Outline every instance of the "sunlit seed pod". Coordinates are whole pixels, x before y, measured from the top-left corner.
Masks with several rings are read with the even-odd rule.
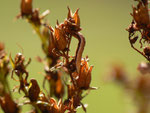
[[[32,14],[32,0],[22,0],[21,5],[21,14],[24,15],[28,15]]]
[[[39,86],[36,80],[35,79],[31,79],[30,81],[31,87],[29,89],[29,93],[28,91],[29,95],[29,99],[32,101],[36,101],[37,100],[39,96],[40,90]]]
[[[80,8],[78,8],[73,15],[73,19],[75,20],[75,24],[80,27],[80,18],[78,13],[79,9]]]
[[[63,29],[59,28],[60,27],[55,27],[54,34],[54,38],[55,44],[58,50],[64,51],[62,50],[66,49],[67,44],[67,40],[64,32]]]
[[[149,19],[148,8],[144,6],[140,3],[139,2],[138,8],[133,7],[133,14],[132,14],[134,19],[136,22],[138,26],[145,25],[149,24]]]
[[[88,89],[90,85],[91,79],[91,73],[93,66],[90,66],[89,68],[88,62],[84,59],[83,61],[82,59],[81,66],[79,76],[77,80],[77,86],[81,88],[82,89]]]

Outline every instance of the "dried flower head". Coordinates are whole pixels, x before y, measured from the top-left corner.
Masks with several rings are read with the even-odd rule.
[[[64,30],[62,26],[63,25],[56,25],[54,32],[54,37],[55,41],[54,39],[56,46],[56,47],[58,50],[62,50],[62,51],[66,49],[67,45],[67,38]]]
[[[37,101],[38,97],[39,97],[40,89],[38,84],[36,80],[35,79],[31,79],[30,81],[29,92],[28,90],[29,99],[32,101]]]
[[[138,3],[136,7],[133,6],[133,13],[131,14],[133,17],[133,19],[130,25],[127,30],[129,33],[129,40],[132,48],[142,55],[143,56],[149,61],[150,61],[149,56],[149,47],[145,44],[149,44],[150,40],[150,22],[148,4],[148,0],[135,0],[139,2]],[[135,45],[138,41],[139,38],[140,49],[134,45],[134,43]],[[144,50],[141,50],[142,49]]]
[[[91,72],[93,68],[93,66],[89,66],[88,63],[88,58],[84,58],[86,59],[82,59],[81,63],[80,72],[77,79],[77,86],[82,89],[88,89],[90,85],[91,79]]]

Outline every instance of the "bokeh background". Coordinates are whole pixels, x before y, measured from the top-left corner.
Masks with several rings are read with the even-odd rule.
[[[95,65],[92,74],[92,81],[91,86],[99,87],[99,89],[91,92],[82,102],[88,104],[87,113],[130,113],[134,111],[134,106],[126,94],[120,87],[112,83],[104,82],[111,63],[115,63],[119,62],[123,63],[126,68],[132,77],[137,73],[136,70],[137,66],[144,58],[134,51],[130,46],[128,40],[128,33],[125,29],[127,28],[130,23],[132,19],[130,15],[132,11],[131,5],[133,4],[133,0],[33,0],[34,8],[40,8],[40,13],[49,8],[50,13],[47,19],[54,28],[57,18],[61,23],[66,17],[68,12],[67,7],[68,6],[74,11],[78,8],[80,8],[79,14],[81,19],[82,34],[86,37],[86,45],[84,53],[84,56],[88,55],[90,59],[90,64]],[[21,52],[21,48],[17,45],[21,45],[24,51],[24,56],[25,54],[27,60],[31,56],[32,61],[28,68],[29,73],[31,78],[36,78],[41,85],[42,83],[43,77],[42,75],[44,66],[36,61],[35,58],[37,56],[45,57],[41,49],[41,44],[38,36],[33,32],[32,28],[26,21],[22,20],[16,20],[15,18],[18,13],[19,15],[20,7],[20,0],[1,0],[0,5],[0,41],[5,42],[6,50],[14,57],[17,52]],[[76,47],[77,41],[72,43],[72,49],[71,53],[74,54]],[[19,83],[10,80],[11,89],[12,88]],[[19,98],[20,94],[14,93],[14,97]],[[83,113],[83,109],[79,109],[77,113]],[[30,108],[27,106],[23,109],[26,111]],[[0,113],[2,112],[0,109]]]

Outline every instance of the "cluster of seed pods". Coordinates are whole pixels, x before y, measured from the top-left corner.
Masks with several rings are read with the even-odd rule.
[[[20,53],[16,54],[14,61],[10,54],[9,60],[12,65],[12,71],[11,78],[19,82],[20,84],[14,88],[14,90],[19,87],[19,93],[22,92],[24,93],[24,97],[28,99],[29,101],[23,103],[23,105],[28,104],[34,106],[30,113],[66,113],[64,112],[73,113],[77,113],[77,108],[81,106],[86,113],[86,106],[81,102],[84,97],[88,94],[90,90],[96,88],[90,87],[91,79],[91,74],[93,66],[89,66],[88,62],[89,58],[86,56],[84,59],[82,56],[86,42],[84,36],[80,33],[81,29],[80,24],[80,18],[78,13],[79,9],[76,10],[74,15],[68,6],[68,14],[66,19],[61,23],[57,22],[55,28],[49,25],[48,22],[44,21],[45,16],[50,12],[47,9],[44,13],[40,14],[38,9],[33,9],[32,0],[21,0],[21,11],[17,18],[21,18],[27,20],[28,24],[29,22],[38,35],[41,41],[42,49],[45,55],[44,59],[38,56],[36,59],[40,62],[44,64],[44,68],[45,74],[43,82],[43,87],[47,93],[43,93],[38,84],[37,80],[33,79],[28,80],[29,72],[26,70],[31,61],[30,58],[26,64],[25,61],[25,57]],[[78,39],[78,43],[76,51],[74,55],[70,55],[71,50],[70,45],[72,41],[72,38]],[[18,113],[20,112],[19,108],[16,103],[16,111],[11,113]],[[45,86],[46,81],[48,81],[49,91]],[[66,74],[68,79],[65,80],[63,79]],[[18,76],[18,80],[16,80],[14,74]],[[68,97],[64,97],[64,93],[66,93]],[[86,91],[87,92],[84,96],[82,93]],[[58,103],[56,100],[57,97]]]

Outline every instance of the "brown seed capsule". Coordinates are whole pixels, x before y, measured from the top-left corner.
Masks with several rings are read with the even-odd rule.
[[[48,56],[57,58],[56,57],[56,56],[53,52],[54,47],[55,49],[54,39],[53,32],[53,28],[50,26],[45,26],[42,33],[43,37],[42,36],[43,40],[42,38],[43,42],[43,45],[42,46],[44,51],[47,55]]]
[[[79,76],[77,80],[77,86],[81,88],[82,89],[88,89],[91,81],[91,72],[93,68],[93,66],[90,66],[90,68],[86,59],[83,59],[81,62],[81,66]]]
[[[71,22],[72,23],[73,23],[79,27],[80,27],[80,18],[78,13],[79,9],[80,8],[77,9],[73,15],[72,16],[72,12],[68,6],[68,15],[67,20]]]
[[[36,80],[34,79],[32,79],[30,80],[31,84],[31,88],[30,86],[29,90],[28,94],[29,92],[29,97],[31,101],[36,101],[37,100],[39,96],[40,90],[39,86]]]
[[[22,17],[24,15],[28,15],[32,14],[32,0],[22,0],[21,5],[21,11]]]
[[[137,8],[133,7],[133,14],[132,14],[134,19],[136,22],[138,26],[146,25],[149,24],[149,19],[148,8],[144,6],[143,5],[141,2],[139,3]]]
[[[54,38],[55,44],[58,50],[64,51],[62,50],[66,49],[67,43],[67,41],[64,30],[60,27],[62,26],[56,26],[54,32]]]

